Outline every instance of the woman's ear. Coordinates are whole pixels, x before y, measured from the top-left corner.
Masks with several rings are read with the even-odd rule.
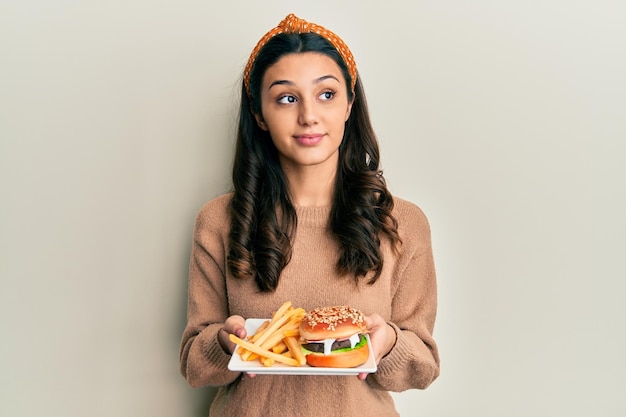
[[[258,126],[259,126],[259,128],[265,131],[269,131],[268,130],[267,126],[263,119],[262,115],[255,113],[254,114],[255,118]]]

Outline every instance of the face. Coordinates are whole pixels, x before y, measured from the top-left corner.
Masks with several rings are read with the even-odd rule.
[[[338,160],[338,149],[343,137],[345,124],[350,114],[352,104],[348,99],[346,82],[338,65],[327,55],[311,52],[286,55],[265,71],[261,87],[261,114],[255,116],[261,129],[268,131],[279,153],[281,165],[285,171],[300,170],[309,167],[325,168],[336,171]]]

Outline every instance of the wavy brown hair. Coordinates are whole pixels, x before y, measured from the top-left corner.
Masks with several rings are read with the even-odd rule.
[[[329,228],[340,244],[340,253],[336,268],[339,274],[352,274],[357,282],[372,271],[369,283],[374,283],[380,275],[383,263],[380,247],[381,237],[386,236],[394,245],[400,242],[396,219],[392,216],[393,200],[379,168],[379,146],[371,125],[363,87],[358,76],[354,93],[350,89],[351,79],[346,66],[336,49],[321,36],[311,33],[301,34],[280,34],[271,39],[260,51],[250,74],[250,98],[242,82],[239,122],[232,176],[234,191],[230,206],[231,224],[229,239],[228,268],[233,277],[254,278],[261,291],[272,291],[276,289],[282,271],[291,258],[291,243],[297,224],[296,212],[291,200],[286,180],[279,161],[278,153],[268,132],[259,128],[253,115],[261,113],[260,87],[266,70],[286,54],[310,52],[321,53],[333,59],[341,69],[346,82],[349,98],[353,103],[350,116],[346,123],[344,136],[339,149],[339,162],[330,217]]]

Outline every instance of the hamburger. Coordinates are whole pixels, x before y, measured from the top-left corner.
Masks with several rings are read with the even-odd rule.
[[[334,306],[317,308],[308,312],[304,317],[300,325],[300,335],[302,339],[302,349],[308,365],[315,367],[352,368],[364,364],[369,356],[369,348],[365,335],[367,331],[363,314],[357,309],[346,306]]]

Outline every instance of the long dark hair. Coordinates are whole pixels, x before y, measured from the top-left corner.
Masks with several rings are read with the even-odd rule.
[[[231,227],[229,238],[228,269],[232,275],[240,278],[253,277],[261,291],[276,290],[281,272],[291,258],[291,243],[297,224],[296,212],[290,197],[286,179],[279,162],[278,152],[267,131],[260,129],[253,114],[261,114],[260,89],[264,72],[286,54],[314,52],[323,54],[333,59],[341,69],[346,81],[349,100],[353,100],[351,114],[346,123],[344,137],[339,148],[339,160],[329,224],[330,229],[340,244],[340,254],[336,267],[339,274],[351,273],[357,282],[372,271],[368,284],[375,282],[381,273],[383,261],[380,251],[380,238],[385,235],[394,245],[400,241],[397,231],[397,222],[391,213],[393,200],[379,168],[379,150],[377,140],[372,128],[362,85],[358,76],[354,93],[350,90],[351,78],[345,63],[333,45],[321,36],[311,33],[299,34],[280,34],[271,39],[260,51],[250,74],[250,98],[242,82],[239,124],[232,176],[234,192],[230,207]]]

